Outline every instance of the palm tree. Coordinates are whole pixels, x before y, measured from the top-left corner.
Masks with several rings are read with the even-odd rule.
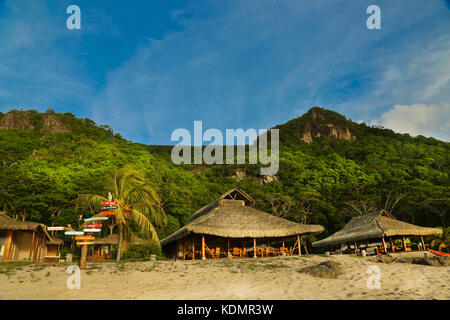
[[[158,226],[165,226],[167,223],[167,217],[161,206],[161,201],[159,196],[155,190],[147,183],[141,173],[129,167],[125,167],[118,170],[115,170],[106,183],[107,190],[111,192],[112,200],[120,203],[115,211],[115,219],[119,229],[119,246],[117,256],[119,262],[128,238],[136,238],[132,231],[134,226],[140,234],[149,239],[159,243],[159,239],[151,220]],[[83,194],[78,197],[76,201],[76,206],[87,209],[98,208],[102,201],[109,201],[109,199],[100,195],[90,194]]]

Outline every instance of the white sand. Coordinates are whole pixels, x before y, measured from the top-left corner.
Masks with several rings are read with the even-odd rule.
[[[450,299],[450,267],[439,267],[400,263],[387,264],[375,263],[368,258],[358,258],[350,256],[341,255],[328,257],[322,256],[311,256],[256,259],[232,259],[183,261],[133,262],[118,265],[114,263],[88,263],[88,269],[81,272],[81,290],[69,290],[66,286],[66,280],[69,275],[65,272],[68,264],[34,265],[23,267],[11,275],[0,274],[0,299],[394,299]],[[344,272],[338,279],[324,279],[297,272],[300,268],[317,264],[329,260],[337,261],[342,264]],[[378,266],[381,271],[381,289],[367,289],[367,268],[370,264]]]

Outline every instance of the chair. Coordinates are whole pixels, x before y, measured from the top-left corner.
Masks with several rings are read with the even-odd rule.
[[[237,257],[241,257],[242,253],[242,250],[240,248],[234,247],[232,253],[233,256]]]
[[[216,258],[220,258],[220,247],[216,247],[215,252],[215,256]]]

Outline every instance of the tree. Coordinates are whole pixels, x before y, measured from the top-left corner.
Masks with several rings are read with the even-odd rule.
[[[113,173],[106,183],[106,190],[111,192],[112,200],[120,203],[115,211],[115,219],[119,229],[119,246],[117,256],[117,261],[120,261],[121,255],[125,248],[126,242],[129,238],[137,238],[136,234],[149,238],[153,241],[159,243],[159,239],[153,224],[154,223],[159,226],[165,226],[167,223],[167,218],[165,213],[160,204],[161,200],[156,192],[145,180],[141,173],[129,167],[125,167],[118,170],[114,170]],[[102,201],[110,200],[100,195],[90,194],[82,194],[77,199],[77,206],[86,209],[99,208]]]

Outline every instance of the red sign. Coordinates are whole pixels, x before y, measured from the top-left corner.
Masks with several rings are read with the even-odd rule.
[[[102,205],[117,205],[120,203],[117,201],[102,201]]]
[[[102,227],[102,224],[89,224],[91,225],[86,225],[83,227],[88,228],[97,228]]]
[[[114,212],[112,211],[103,211],[105,212],[100,212],[100,215],[103,215],[101,216],[106,215],[114,215]]]

